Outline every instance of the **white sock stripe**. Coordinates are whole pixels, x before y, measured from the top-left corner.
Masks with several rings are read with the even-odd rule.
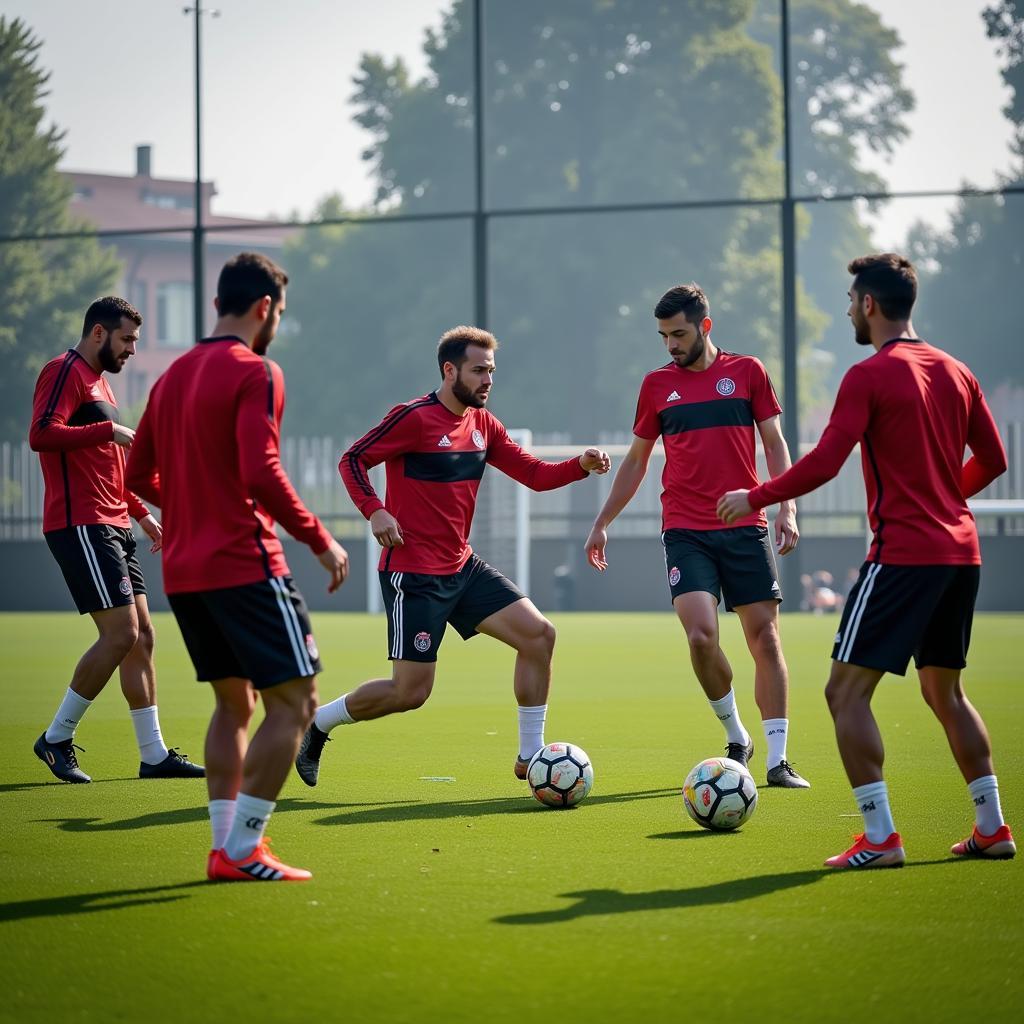
[[[99,567],[98,561],[84,525],[76,527],[76,528],[89,570],[104,608],[109,608],[113,606]]]
[[[392,574],[391,582],[396,592],[395,602],[392,612],[392,619],[394,631],[394,640],[391,653],[393,658],[398,659],[402,658],[404,651],[402,631],[404,623],[404,594],[401,587],[403,574],[398,572]]]
[[[856,637],[875,580],[883,567],[879,562],[870,567],[865,577],[864,584],[856,601],[847,626],[847,633],[842,642],[837,660],[844,663],[851,655],[853,643]]]
[[[288,592],[283,580],[278,577],[271,577],[270,582],[276,594],[277,600],[296,661],[299,675],[304,677],[313,675],[313,669],[306,651],[297,617]]]

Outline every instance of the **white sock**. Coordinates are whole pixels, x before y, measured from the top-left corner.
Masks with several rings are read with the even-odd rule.
[[[46,742],[57,743],[72,739],[77,726],[93,702],[83,698],[69,687],[57,711],[51,724],[47,729],[45,735]]]
[[[711,708],[722,723],[727,735],[727,742],[747,744],[750,738],[741,721],[735,700],[734,692],[731,688],[724,697],[717,700],[708,700]]]
[[[345,724],[354,724],[355,721],[349,713],[347,707],[347,693],[333,701],[320,707],[315,714],[314,722],[321,731],[328,733],[338,726]]]
[[[150,765],[157,765],[167,758],[169,752],[163,740],[159,723],[157,706],[153,705],[149,707],[130,711],[131,716],[142,761]]]
[[[788,726],[788,719],[781,718],[763,720],[763,726],[767,745],[766,768],[770,770],[786,759],[786,753]]]
[[[218,850],[224,847],[233,822],[236,808],[236,800],[218,799],[209,801],[209,813],[212,832],[212,850]]]
[[[227,856],[231,859],[237,861],[248,857],[262,840],[268,819],[276,806],[274,801],[263,800],[240,792],[235,803],[235,810],[232,824],[223,848]]]
[[[854,788],[853,793],[864,821],[866,836],[869,842],[876,844],[883,843],[890,835],[896,831],[889,804],[887,785],[883,780]]]
[[[977,828],[982,835],[990,836],[996,832],[1004,823],[999,797],[997,779],[995,775],[982,776],[968,784],[968,789],[974,803]]]
[[[519,759],[529,760],[539,750],[544,746],[544,732],[547,704],[530,707],[518,706],[519,742]]]

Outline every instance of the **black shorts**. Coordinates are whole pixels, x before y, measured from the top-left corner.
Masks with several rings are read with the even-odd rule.
[[[58,563],[79,613],[85,614],[134,603],[134,594],[146,594],[144,578],[136,554],[136,542],[131,529],[101,524],[91,524],[46,532],[44,536],[51,552]]]
[[[709,592],[718,600],[721,592],[726,610],[752,603],[771,600],[782,601],[782,595],[767,527],[746,526],[719,530],[669,529],[663,535],[669,586],[672,600],[683,594],[699,591]]]
[[[467,640],[476,635],[476,628],[483,620],[524,597],[511,581],[475,555],[471,555],[465,566],[457,573],[450,575],[435,575],[399,572],[379,572],[382,595],[388,620],[389,659],[434,663],[448,622]]]
[[[290,576],[280,576],[241,586],[197,592],[169,594],[168,598],[196,672],[198,681],[212,681],[229,677],[249,679],[255,688],[262,689],[296,678],[313,676],[322,670],[305,602]]]
[[[980,566],[933,565],[927,566],[897,566],[865,562],[846,602],[832,652],[833,660],[904,676],[912,654],[917,668],[928,666],[955,669],[965,668],[980,577]]]

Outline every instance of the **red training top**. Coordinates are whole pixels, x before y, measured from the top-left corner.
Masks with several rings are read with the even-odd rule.
[[[767,523],[765,514],[759,511],[726,527],[716,514],[717,499],[727,490],[754,487],[757,483],[754,425],[778,415],[782,410],[764,366],[757,358],[719,350],[713,365],[702,371],[679,368],[673,361],[647,374],[641,385],[633,431],[636,436],[649,440],[663,437],[666,459],[662,479],[663,529],[714,530]]]
[[[226,336],[203,339],[191,350],[178,358],[154,385],[128,460],[127,475],[132,487],[163,509],[163,583],[167,593],[203,591],[244,585],[289,572],[274,526],[275,520],[317,554],[324,552],[332,538],[316,517],[305,508],[280,463],[279,434],[285,401],[283,373],[275,363],[256,354],[239,337]]]
[[[352,500],[367,519],[379,508],[386,508],[400,524],[404,545],[381,551],[380,570],[445,575],[457,573],[472,554],[468,539],[480,483],[487,463],[521,483],[537,491],[554,489],[588,476],[576,457],[559,463],[546,463],[527,453],[510,439],[504,426],[487,410],[468,407],[461,417],[448,410],[433,393],[393,408],[384,419],[344,453],[338,467]],[[381,502],[369,480],[367,470],[386,461],[386,502]]]
[[[125,487],[125,449],[113,441],[113,425],[119,422],[114,396],[102,373],[95,371],[79,353],[73,349],[45,364],[36,383],[29,440],[32,450],[39,452],[45,490],[43,533],[82,525],[102,524],[125,528],[130,526],[129,514],[138,521],[150,513],[144,504]]]
[[[830,420],[817,446],[784,474],[750,491],[750,502],[755,508],[800,496],[822,485],[838,473],[855,444],[860,442],[870,524],[874,534],[867,561],[896,565],[981,564],[976,525],[965,501],[1006,470],[1006,456],[993,419],[976,378],[963,363],[921,340],[898,338],[886,343],[877,353],[850,368],[842,380]],[[962,459],[968,445],[974,455],[965,466]]]

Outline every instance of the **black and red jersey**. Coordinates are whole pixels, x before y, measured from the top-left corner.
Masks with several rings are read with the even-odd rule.
[[[113,441],[113,425],[119,422],[115,399],[106,379],[73,349],[47,363],[39,375],[34,394],[32,420],[29,435],[30,447],[39,453],[45,488],[43,532],[83,525],[108,525],[126,528],[130,526],[129,516],[139,520],[150,513],[144,504],[125,487],[125,449]]]
[[[758,483],[754,430],[756,424],[780,414],[781,408],[764,365],[755,357],[719,351],[713,363],[704,370],[683,369],[672,362],[647,374],[641,385],[633,431],[636,436],[653,441],[662,436],[665,450],[665,465],[662,478],[663,529],[713,530],[726,528],[715,512],[719,496],[727,490],[753,487]],[[756,512],[731,526],[765,525],[767,520],[763,512]]]
[[[1006,456],[993,419],[976,378],[964,364],[922,340],[894,338],[873,355],[848,370],[841,383],[831,417],[817,446],[784,474],[750,491],[750,501],[754,508],[797,497],[819,487],[838,473],[855,444],[859,443],[873,539],[867,561],[896,565],[981,564],[976,524],[965,500],[1006,470]],[[967,446],[974,456],[965,466],[963,459]]]
[[[154,386],[128,461],[127,474],[133,488],[162,508],[164,589],[169,593],[195,592],[243,585],[289,573],[281,544],[273,529],[275,521],[318,554],[327,549],[331,536],[299,498],[282,467],[279,448],[279,432],[285,401],[283,373],[275,363],[254,353],[240,338],[229,336],[204,339],[174,362]]]
[[[549,464],[532,456],[510,439],[504,426],[486,409],[467,408],[461,416],[452,412],[432,393],[393,408],[384,419],[344,453],[338,467],[352,500],[366,518],[382,507],[394,516],[403,532],[404,545],[382,551],[380,570],[442,575],[457,573],[472,554],[468,539],[480,483],[488,463],[533,490],[551,490],[588,476],[577,458]],[[386,497],[382,502],[370,482],[367,470],[382,462],[386,463]]]

